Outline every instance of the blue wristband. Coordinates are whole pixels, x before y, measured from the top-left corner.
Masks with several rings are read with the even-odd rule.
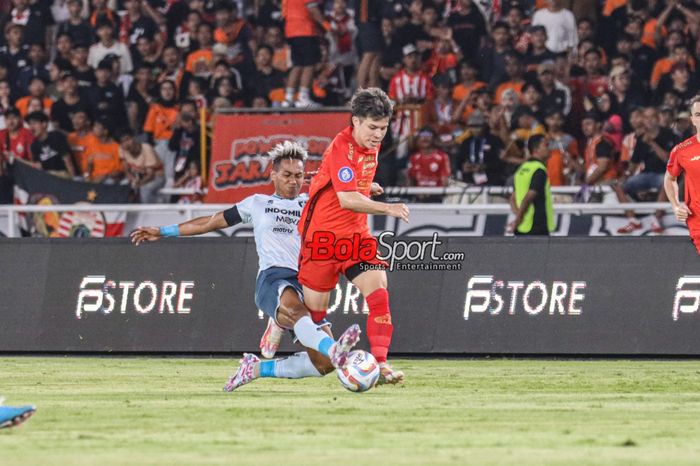
[[[178,224],[175,224],[172,225],[164,226],[160,227],[159,232],[160,230],[160,235],[164,237],[173,236],[179,236],[180,233]]]

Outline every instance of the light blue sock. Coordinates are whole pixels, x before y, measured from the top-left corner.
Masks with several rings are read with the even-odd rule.
[[[259,377],[263,378],[266,377],[276,377],[275,372],[276,365],[278,360],[271,360],[267,361],[263,361],[259,363]]]
[[[318,351],[328,357],[329,355],[328,351],[335,341],[331,338],[321,329],[315,324],[309,316],[304,316],[296,322],[293,329],[300,343],[304,346]]]
[[[305,352],[298,352],[289,357],[276,360],[275,371],[275,377],[282,378],[296,379],[308,377],[320,377],[321,375],[311,361],[307,353]]]

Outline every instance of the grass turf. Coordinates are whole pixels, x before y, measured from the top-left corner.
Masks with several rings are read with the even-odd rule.
[[[220,389],[236,363],[225,359],[21,357],[0,359],[0,391],[10,405],[35,403],[39,411],[23,426],[0,430],[0,465],[64,464],[69,465],[154,464],[259,464],[263,465],[402,464],[430,465],[451,464],[700,464],[700,366],[697,361],[639,361],[617,360],[586,361],[481,359],[477,360],[397,360],[394,365],[408,373],[405,387],[382,387],[360,395],[342,390],[333,374],[322,379],[288,380],[259,380],[230,394]]]

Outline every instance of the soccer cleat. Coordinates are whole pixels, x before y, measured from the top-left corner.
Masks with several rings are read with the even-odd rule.
[[[404,379],[404,373],[401,371],[395,371],[388,363],[384,362],[385,363],[380,363],[380,373],[379,378],[377,381],[376,386],[391,384],[395,384],[402,383]]]
[[[275,322],[273,318],[269,318],[267,327],[260,341],[260,345],[259,345],[262,356],[267,359],[273,358],[279,347],[282,336],[285,330]]]
[[[29,418],[36,411],[36,407],[31,405],[19,407],[0,406],[0,428],[5,428],[15,426],[20,424]],[[0,398],[0,404],[2,401]]]
[[[617,231],[618,234],[628,234],[634,232],[634,231],[642,228],[642,224],[636,221],[630,221],[628,224],[623,227],[619,228]]]
[[[248,353],[244,353],[243,357],[240,361],[239,367],[235,374],[228,380],[224,387],[224,391],[230,392],[256,379],[254,375],[254,370],[255,364],[260,362],[260,360],[257,356]]]
[[[337,369],[345,369],[348,363],[348,355],[351,349],[356,345],[359,340],[361,332],[359,325],[353,324],[342,334],[333,346],[329,350],[329,355],[332,365]]]

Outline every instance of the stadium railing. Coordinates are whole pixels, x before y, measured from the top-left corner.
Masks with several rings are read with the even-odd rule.
[[[66,204],[64,205],[0,205],[0,214],[7,215],[7,231],[9,237],[16,237],[19,214],[26,213],[57,212],[184,212],[187,220],[193,218],[197,212],[205,212],[209,213],[229,208],[230,204],[94,204],[90,205],[80,204]],[[672,211],[670,203],[632,203],[620,204],[558,203],[553,205],[555,213],[566,213],[578,215],[585,214],[608,214],[623,213],[626,209],[631,209],[640,214],[653,212],[657,210],[668,212]],[[431,204],[411,203],[408,208],[413,211],[426,211],[459,212],[465,214],[511,214],[510,206],[504,203],[482,204]]]

